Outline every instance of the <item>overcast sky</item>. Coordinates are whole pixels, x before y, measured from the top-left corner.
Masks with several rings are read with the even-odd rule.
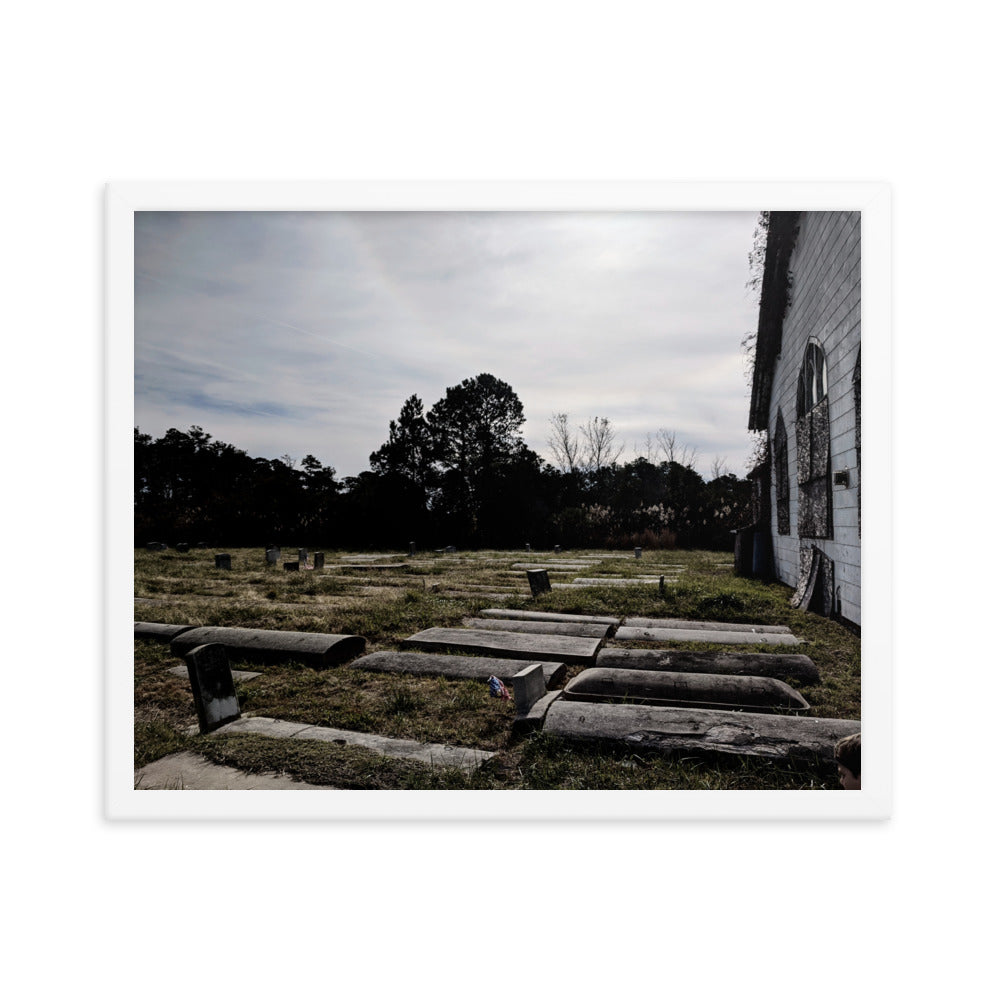
[[[135,217],[135,424],[157,438],[172,426],[186,431],[192,424],[256,457],[315,456],[343,477],[364,472],[406,399],[415,392],[428,411],[449,386],[487,372],[509,383],[525,405],[525,441],[548,461],[551,415],[564,411],[575,426],[594,416],[609,418],[630,461],[660,429],[675,432],[678,443],[697,450],[696,468],[706,476],[716,458],[742,477],[750,444],[747,428],[749,400],[740,342],[756,324],[756,303],[746,287],[756,212],[138,212]]]

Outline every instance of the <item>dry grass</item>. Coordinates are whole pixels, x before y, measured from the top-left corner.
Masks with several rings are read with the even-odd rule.
[[[565,552],[560,554],[516,552],[385,554],[384,562],[403,563],[402,569],[344,568],[342,563],[360,562],[327,552],[325,569],[294,572],[266,565],[263,549],[231,551],[233,570],[215,570],[213,550],[136,552],[136,620],[364,635],[368,652],[395,648],[402,639],[427,627],[455,625],[484,608],[502,606],[585,614],[686,618],[788,625],[806,644],[786,651],[810,655],[820,669],[821,683],[801,689],[818,717],[860,718],[860,640],[836,623],[788,606],[789,588],[734,578],[730,558],[721,553],[656,551],[636,560],[631,553]],[[836,787],[827,763],[786,765],[737,758],[626,754],[618,747],[570,745],[541,733],[518,739],[511,733],[512,704],[489,698],[485,683],[370,673],[346,665],[322,672],[294,664],[254,668],[262,676],[236,684],[242,711],[305,723],[496,751],[497,756],[472,776],[378,757],[349,748],[256,737],[189,737],[184,730],[197,724],[188,682],[167,670],[182,663],[161,643],[135,641],[135,767],[186,746],[242,769],[282,770],[308,781],[344,788],[784,788]],[[556,590],[532,600],[523,570],[512,570],[512,564],[586,560],[599,562],[589,569],[548,570],[551,582],[568,582],[576,576],[672,576],[671,566],[684,566],[678,582],[661,595],[657,585]],[[722,649],[699,642],[677,648]]]

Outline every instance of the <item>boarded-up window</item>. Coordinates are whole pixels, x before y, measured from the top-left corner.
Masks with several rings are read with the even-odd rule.
[[[832,500],[830,474],[830,429],[826,363],[823,351],[814,341],[807,348],[798,383],[796,433],[798,494],[799,498],[798,531],[800,537],[832,538]]]
[[[861,352],[859,348],[853,379],[855,420],[855,443],[857,470],[858,532],[861,536]]]
[[[790,535],[790,487],[788,465],[788,448],[787,435],[782,415],[779,411],[777,416],[773,441],[775,480],[776,508],[778,533],[782,535]]]

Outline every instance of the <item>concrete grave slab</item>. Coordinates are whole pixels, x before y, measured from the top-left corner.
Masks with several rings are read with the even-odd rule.
[[[623,641],[686,642],[706,642],[727,644],[799,645],[802,641],[792,635],[769,633],[756,633],[744,631],[727,631],[696,629],[639,628],[622,626],[616,633],[615,639]]]
[[[819,683],[820,678],[818,668],[809,657],[799,654],[702,652],[671,650],[653,650],[606,647],[597,655],[596,667],[635,670],[663,670],[677,672],[722,674],[769,677],[809,684]]]
[[[298,781],[286,775],[273,772],[249,773],[227,766],[214,764],[198,754],[182,751],[153,762],[134,772],[134,789],[142,791],[151,790],[325,790],[330,791],[328,787]]]
[[[134,638],[139,639],[153,640],[168,643],[178,635],[192,628],[190,625],[178,625],[143,622],[134,622]]]
[[[278,738],[303,739],[357,746],[367,749],[384,756],[410,760],[433,766],[456,767],[471,772],[493,756],[494,752],[471,748],[415,741],[326,727],[293,724],[264,717],[243,718],[215,732],[217,736],[238,733],[249,733]]]
[[[659,584],[660,576],[638,576],[629,578],[619,577],[578,577],[573,579],[572,583],[579,585],[594,586],[603,586],[649,584]]]
[[[328,667],[348,660],[364,652],[365,640],[361,636],[273,630],[215,627],[199,627],[185,631],[172,640],[170,649],[174,655],[183,656],[197,645],[208,643],[222,643],[231,657],[254,662],[273,663],[296,661],[315,667]]]
[[[451,650],[495,656],[500,658],[557,660],[569,664],[592,664],[604,640],[574,636],[530,635],[520,633],[450,628],[429,628],[403,641],[402,648],[435,651]]]
[[[716,631],[743,632],[792,635],[790,627],[778,625],[768,625],[745,623],[729,623],[709,621],[632,617],[628,617],[621,623],[626,627],[678,629],[694,629]]]
[[[620,623],[620,618],[608,616],[596,616],[526,610],[489,608],[480,611],[479,616],[483,618],[491,618],[509,620],[561,622],[584,624],[602,624],[616,626]]]
[[[574,622],[532,621],[510,619],[488,618],[468,618],[461,621],[464,628],[526,633],[530,634],[571,635],[593,638],[606,638],[614,629],[614,625]]]
[[[841,738],[861,731],[860,721],[703,709],[573,702],[560,698],[550,706],[542,730],[569,739],[585,741],[610,740],[635,748],[659,751],[698,752],[710,751],[743,756],[757,756],[776,760],[815,756],[831,761],[835,744]]]
[[[231,668],[231,673],[234,681],[246,681],[251,680],[262,675],[261,672],[240,670]],[[188,671],[186,665],[181,665],[168,668],[167,672],[183,678],[188,678]]]
[[[496,676],[507,685],[511,684],[516,673],[524,666],[520,660],[494,657],[481,657],[433,653],[380,651],[359,658],[351,664],[352,668],[389,673],[400,673],[421,676],[440,676],[455,680],[472,680],[485,681],[491,676]],[[547,688],[561,683],[566,674],[566,664],[548,660],[539,662]]]
[[[599,701],[636,701],[645,703],[708,708],[731,708],[757,711],[782,710],[805,711],[811,706],[799,693],[782,681],[773,678],[682,672],[636,670],[597,667],[585,670],[568,682],[563,691],[566,700]]]

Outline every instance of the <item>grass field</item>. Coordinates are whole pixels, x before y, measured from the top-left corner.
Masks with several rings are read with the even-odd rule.
[[[808,655],[820,669],[820,684],[799,687],[818,717],[860,719],[860,639],[833,621],[789,607],[790,588],[735,577],[727,553],[647,550],[639,560],[630,553],[569,551],[562,554],[488,551],[464,553],[384,553],[379,562],[402,566],[377,569],[370,554],[327,552],[324,569],[292,572],[266,564],[263,549],[230,549],[233,570],[215,569],[214,550],[135,552],[135,620],[188,625],[214,625],[361,635],[367,640],[366,652],[394,649],[412,633],[434,626],[453,626],[482,609],[496,606],[584,614],[681,618],[789,626],[805,643],[785,650]],[[247,771],[278,770],[311,783],[357,789],[837,789],[832,761],[777,764],[751,758],[634,753],[621,747],[568,743],[543,732],[514,736],[512,703],[489,697],[486,683],[371,673],[346,665],[320,671],[300,664],[254,667],[262,676],[236,683],[242,714],[494,751],[496,755],[473,774],[387,758],[358,747],[249,735],[188,736],[185,731],[198,724],[189,682],[168,670],[184,663],[163,643],[135,640],[135,768],[182,748]],[[589,568],[548,572],[553,585],[580,577],[677,577],[661,594],[658,584],[557,589],[532,600],[524,570],[513,565],[557,560],[594,562]],[[723,649],[703,642],[671,645],[671,649]],[[294,560],[296,551],[285,550],[283,559]],[[583,668],[570,667],[567,680]]]

